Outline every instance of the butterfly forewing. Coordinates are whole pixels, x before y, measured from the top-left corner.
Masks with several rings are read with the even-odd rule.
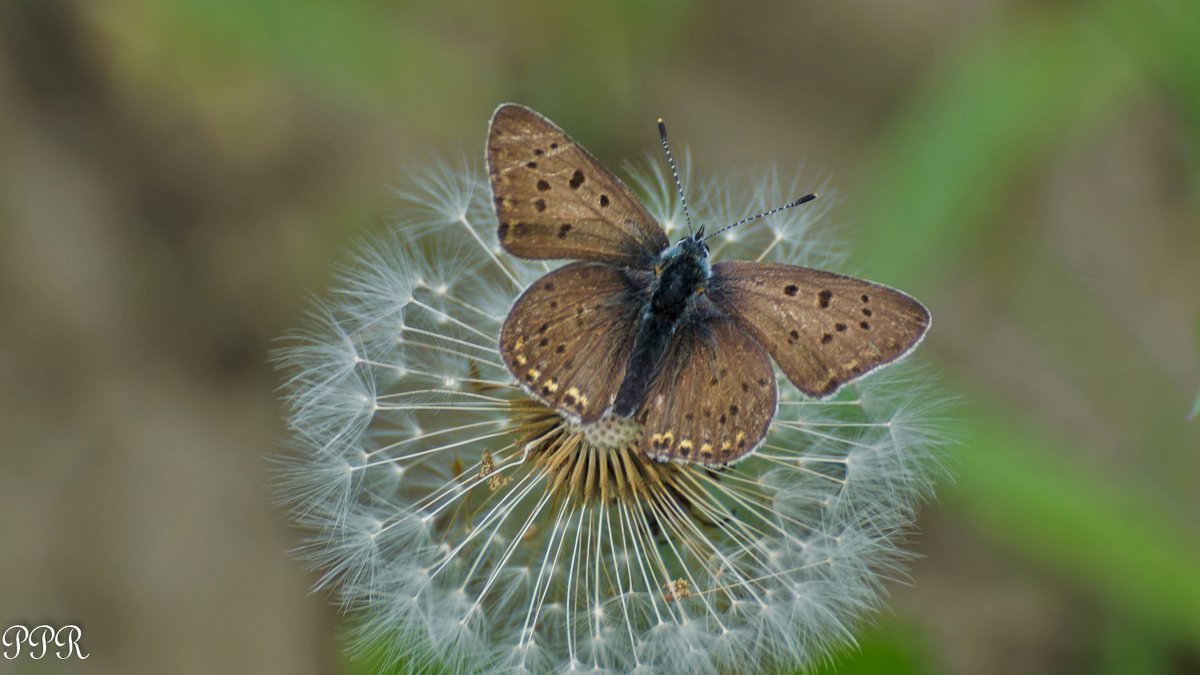
[[[592,263],[572,263],[551,272],[538,279],[517,299],[501,330],[500,352],[506,365],[527,391],[548,405],[588,422],[596,420],[611,403],[620,384],[635,334],[642,303],[637,276],[607,265]]]
[[[709,297],[767,350],[793,384],[808,395],[820,397],[831,395],[842,385],[909,353],[921,339],[929,326],[930,315],[922,303],[899,291],[871,282],[827,272],[783,264],[734,261],[714,264]]]
[[[642,269],[652,269],[660,253],[669,243],[663,230],[631,190],[557,126],[533,110],[514,104],[506,104],[496,110],[489,129],[487,148],[488,171],[498,220],[498,237],[503,247],[516,256],[533,259],[568,259],[598,261]]]
[[[645,425],[641,445],[647,455],[661,460],[676,459],[711,465],[730,464],[752,451],[763,441],[776,410],[777,388],[769,356],[763,348],[727,318],[713,318],[693,322],[679,328],[636,417]]]

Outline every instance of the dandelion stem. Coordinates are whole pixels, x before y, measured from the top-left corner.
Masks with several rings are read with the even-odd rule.
[[[482,239],[478,233],[465,216],[459,218],[457,222],[463,225],[475,241],[497,267],[512,283],[518,290],[522,288],[522,285],[503,262],[497,257],[491,248]]]

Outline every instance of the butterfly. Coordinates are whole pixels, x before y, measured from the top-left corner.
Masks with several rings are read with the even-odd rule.
[[[845,384],[908,354],[930,327],[930,313],[916,299],[886,286],[839,274],[780,263],[740,261],[710,262],[703,227],[671,244],[664,229],[631,190],[553,122],[524,106],[504,103],[494,112],[488,132],[486,160],[502,248],[525,260],[572,260],[539,278],[516,299],[502,326],[498,346],[505,365],[527,393],[582,425],[613,415],[641,423],[640,451],[658,461],[678,460],[713,466],[730,464],[749,455],[762,443],[777,409],[778,390],[772,360],[795,387],[810,397],[829,397]],[[660,137],[673,173],[677,176],[660,119]],[[809,201],[807,196],[764,215]]]

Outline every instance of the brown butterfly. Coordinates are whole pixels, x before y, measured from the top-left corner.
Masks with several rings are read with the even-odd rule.
[[[771,358],[798,389],[813,397],[831,396],[839,387],[909,353],[922,338],[931,320],[925,306],[906,294],[872,282],[793,265],[742,261],[709,263],[703,227],[671,246],[664,230],[629,188],[551,121],[524,106],[506,103],[495,111],[488,133],[487,163],[497,217],[499,243],[520,258],[575,260],[538,278],[514,303],[500,333],[500,352],[507,367],[531,396],[586,424],[608,414],[634,419],[644,425],[640,449],[657,460],[682,460],[721,466],[745,457],[763,442],[777,407],[777,389]],[[661,121],[660,137],[673,173],[674,168]],[[808,195],[760,217],[814,198]]]

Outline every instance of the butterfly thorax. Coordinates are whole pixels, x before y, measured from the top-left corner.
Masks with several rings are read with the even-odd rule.
[[[711,272],[707,256],[707,249],[704,243],[688,236],[663,252],[655,269],[656,276],[650,288],[650,300],[646,307],[646,313],[661,313],[669,315],[682,313],[693,298],[704,292],[706,284]]]
[[[638,410],[661,361],[670,346],[671,338],[699,296],[704,293],[711,270],[709,265],[707,248],[699,237],[686,237],[662,253],[655,269],[655,278],[650,287],[650,297],[641,318],[637,334],[613,408],[616,414],[629,417]]]

